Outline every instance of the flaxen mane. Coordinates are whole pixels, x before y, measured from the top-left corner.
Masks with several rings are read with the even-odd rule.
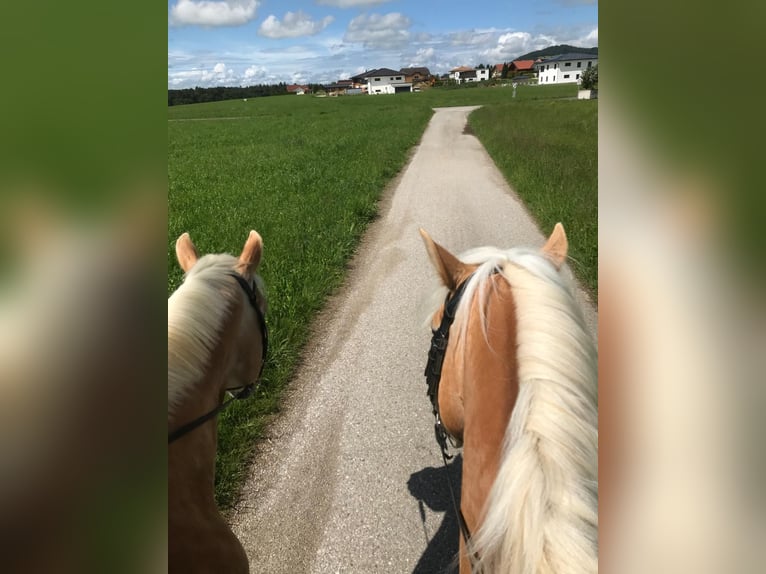
[[[598,450],[597,351],[574,295],[571,283],[539,252],[521,248],[506,250],[479,248],[460,256],[462,262],[480,265],[467,286],[454,322],[458,336],[455,352],[462,353],[472,298],[477,297],[483,314],[492,283],[486,279],[498,269],[511,286],[516,311],[518,347],[504,352],[516,352],[519,366],[519,393],[506,432],[498,475],[488,499],[484,521],[473,539],[472,547],[481,556],[473,571],[518,574],[592,574],[597,572],[598,542],[598,510],[597,465]],[[481,316],[486,338],[487,318]]]
[[[191,386],[201,379],[212,352],[218,340],[219,334],[234,302],[239,296],[239,287],[228,274],[234,270],[238,259],[228,254],[210,254],[201,258],[187,274],[182,285],[168,298],[168,404],[171,412]],[[261,291],[260,278],[256,276],[257,285]]]

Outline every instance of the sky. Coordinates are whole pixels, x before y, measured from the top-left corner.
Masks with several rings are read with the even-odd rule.
[[[455,67],[508,62],[527,52],[558,44],[568,44],[584,48],[598,46],[598,0],[203,0],[168,0],[168,88],[176,88],[288,83],[330,83],[376,68],[428,67],[432,74],[442,74]]]

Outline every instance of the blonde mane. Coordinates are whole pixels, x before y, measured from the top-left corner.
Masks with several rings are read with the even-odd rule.
[[[455,319],[457,353],[464,345],[472,299],[478,296],[484,333],[487,337],[485,309],[494,282],[486,280],[498,269],[511,286],[517,318],[517,355],[519,367],[519,393],[506,432],[498,475],[487,500],[484,522],[473,538],[472,549],[478,551],[480,559],[473,572],[502,572],[512,574],[536,574],[549,573],[594,574],[598,568],[598,502],[597,471],[598,461],[597,350],[575,298],[572,282],[537,251],[520,247],[506,250],[479,248],[459,256],[464,263],[480,264],[466,288]]]
[[[210,254],[201,258],[186,275],[182,284],[168,299],[168,402],[169,414],[177,406],[190,387],[199,382],[204,374],[204,370],[218,341],[220,332],[235,300],[234,282],[228,275],[235,269],[237,258],[226,254]]]

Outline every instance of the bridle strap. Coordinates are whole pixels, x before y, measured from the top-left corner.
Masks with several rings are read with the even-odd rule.
[[[242,276],[236,273],[228,273],[237,281],[244,291],[251,305],[255,311],[258,321],[261,333],[262,347],[262,362],[256,382],[245,386],[230,399],[223,402],[207,413],[180,427],[168,435],[168,444],[170,444],[179,438],[195,429],[210,420],[236,400],[244,399],[250,396],[254,389],[256,383],[260,381],[263,372],[268,351],[268,330],[263,313],[258,304],[257,294],[255,290]]]
[[[440,419],[438,415],[438,391],[443,364],[449,339],[450,328],[455,318],[456,311],[466,287],[473,275],[471,275],[458,286],[452,295],[448,294],[445,299],[443,316],[440,325],[437,330],[432,330],[432,341],[424,374],[428,385],[427,393],[431,401],[434,414],[437,418],[437,421],[440,425]],[[437,441],[442,444],[438,432]]]
[[[461,283],[452,294],[448,294],[445,299],[443,316],[438,329],[432,331],[432,340],[425,371],[425,375],[428,387],[427,393],[431,401],[435,420],[434,428],[436,440],[440,447],[445,468],[449,468],[447,461],[454,457],[448,453],[448,443],[450,436],[443,424],[440,415],[438,401],[438,393],[442,370],[449,339],[449,331],[454,321],[456,312],[466,287],[473,276],[473,274]],[[446,475],[451,497],[456,513],[458,524],[464,540],[469,559],[473,563],[479,560],[479,553],[470,554],[471,533],[456,498],[452,482],[447,471]]]
[[[247,398],[252,392],[254,388],[254,383],[244,387],[230,399],[221,403],[215,408],[207,413],[180,427],[168,435],[168,445],[179,438],[195,429],[214,417],[236,400]]]
[[[438,329],[432,331],[432,340],[425,372],[428,388],[427,393],[431,401],[435,419],[434,430],[436,440],[440,447],[445,469],[449,468],[447,461],[454,457],[448,453],[448,445],[449,435],[441,420],[438,403],[438,390],[449,337],[450,328],[454,321],[456,312],[464,291],[472,276],[462,282],[452,294],[448,294],[445,299],[443,316]],[[471,534],[457,500],[448,471],[446,476],[453,505],[455,509],[459,527],[467,548],[471,539]]]
[[[444,448],[442,451],[442,455],[444,466],[447,471],[446,476],[451,498],[455,509],[459,528],[464,539],[467,551],[470,548],[471,534],[466,522],[460,506],[457,501],[451,480],[449,476],[449,466],[447,462],[447,455]],[[478,554],[474,553],[473,557],[478,560]]]
[[[245,292],[256,314],[258,320],[262,338],[262,344],[263,348],[262,355],[262,361],[257,380],[260,380],[265,364],[266,357],[268,353],[268,328],[263,313],[258,305],[257,294],[250,284],[240,275],[236,273],[229,273],[239,284]]]

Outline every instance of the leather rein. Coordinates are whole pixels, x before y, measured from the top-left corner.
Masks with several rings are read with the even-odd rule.
[[[232,398],[221,403],[215,408],[201,416],[180,427],[168,435],[168,444],[169,444],[200,426],[217,415],[234,401],[248,398],[252,393],[256,385],[260,380],[263,372],[268,351],[268,329],[265,320],[265,318],[258,305],[257,291],[242,276],[236,273],[229,273],[239,284],[245,293],[256,314],[261,334],[262,346],[262,361],[258,376],[255,382],[251,383],[240,388],[238,392],[234,393]]]

